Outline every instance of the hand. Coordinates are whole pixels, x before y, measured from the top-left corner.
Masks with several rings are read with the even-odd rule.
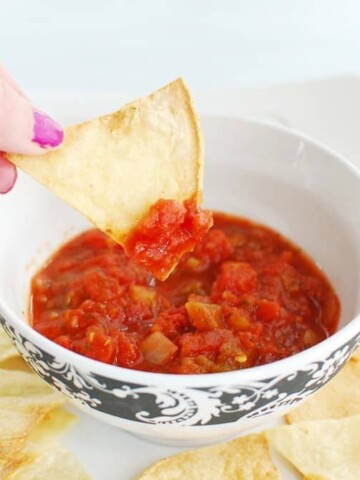
[[[7,160],[3,152],[35,155],[44,153],[47,149],[56,147],[62,143],[63,139],[63,132],[59,124],[45,114],[36,110],[20,88],[4,69],[0,65],[0,193],[7,193],[15,183],[17,175],[15,166]]]

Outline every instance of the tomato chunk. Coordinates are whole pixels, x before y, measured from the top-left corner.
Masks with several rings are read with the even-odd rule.
[[[221,265],[220,272],[215,282],[214,282],[211,294],[215,300],[219,300],[224,297],[224,292],[230,292],[237,296],[239,296],[244,293],[251,291],[257,286],[258,279],[256,271],[249,263],[228,261]]]
[[[205,352],[216,352],[225,341],[232,340],[234,337],[231,331],[223,329],[218,329],[216,330],[203,332],[189,333],[184,334],[179,338],[178,343],[181,348],[181,357],[199,355]]]
[[[114,359],[116,351],[115,344],[115,340],[111,337],[105,334],[104,330],[100,327],[95,325],[88,328],[85,333],[84,338],[85,339],[74,342],[74,348],[76,352],[98,360],[105,363],[112,363]]]
[[[278,302],[270,301],[263,299],[258,302],[258,304],[257,317],[261,320],[265,322],[271,321],[276,319],[279,317],[281,308]]]
[[[134,337],[130,335],[125,332],[116,332],[115,339],[117,346],[117,362],[120,366],[127,367],[132,367],[140,363],[143,359],[142,353]]]
[[[184,307],[178,308],[171,308],[162,312],[156,320],[152,327],[152,331],[159,331],[171,339],[182,333],[186,332],[190,327],[190,323]]]
[[[197,245],[194,251],[195,258],[199,259],[200,264],[204,265],[208,265],[211,263],[219,263],[226,260],[230,257],[234,250],[230,241],[222,230],[216,228],[212,228],[201,243]]]

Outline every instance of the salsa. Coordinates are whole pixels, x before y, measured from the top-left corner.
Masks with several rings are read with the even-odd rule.
[[[186,253],[168,279],[163,282],[156,280],[152,274],[125,254],[124,249],[98,230],[84,232],[60,248],[32,280],[31,310],[33,327],[43,335],[65,348],[102,362],[132,369],[163,373],[194,374],[230,371],[268,363],[293,355],[323,340],[336,331],[340,310],[338,298],[329,282],[319,268],[300,248],[269,228],[241,218],[214,212],[214,225],[190,253]]]
[[[165,280],[176,266],[184,253],[191,251],[203,238],[212,225],[212,212],[200,210],[194,200],[186,200],[183,204],[174,200],[161,199],[152,206],[147,214],[137,225],[127,237],[125,243],[125,251],[128,256],[134,259],[136,263],[150,270],[157,279]]]

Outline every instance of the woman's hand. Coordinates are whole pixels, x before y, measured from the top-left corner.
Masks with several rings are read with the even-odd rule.
[[[54,148],[60,145],[63,140],[63,132],[59,124],[45,114],[36,110],[20,88],[4,69],[0,65],[0,193],[7,193],[15,183],[17,175],[15,166],[8,161],[4,153],[37,154],[42,154],[49,148]]]

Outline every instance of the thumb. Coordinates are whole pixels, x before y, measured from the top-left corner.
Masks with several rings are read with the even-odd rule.
[[[0,78],[0,151],[11,153],[17,153],[33,155],[44,153],[45,149],[57,147],[63,141],[63,132],[59,124],[45,114],[35,110],[34,109],[28,99],[23,96],[13,85],[4,78]]]
[[[3,194],[9,192],[13,186],[16,180],[17,176],[17,171],[15,166],[6,159],[4,155],[0,153],[0,194]]]

